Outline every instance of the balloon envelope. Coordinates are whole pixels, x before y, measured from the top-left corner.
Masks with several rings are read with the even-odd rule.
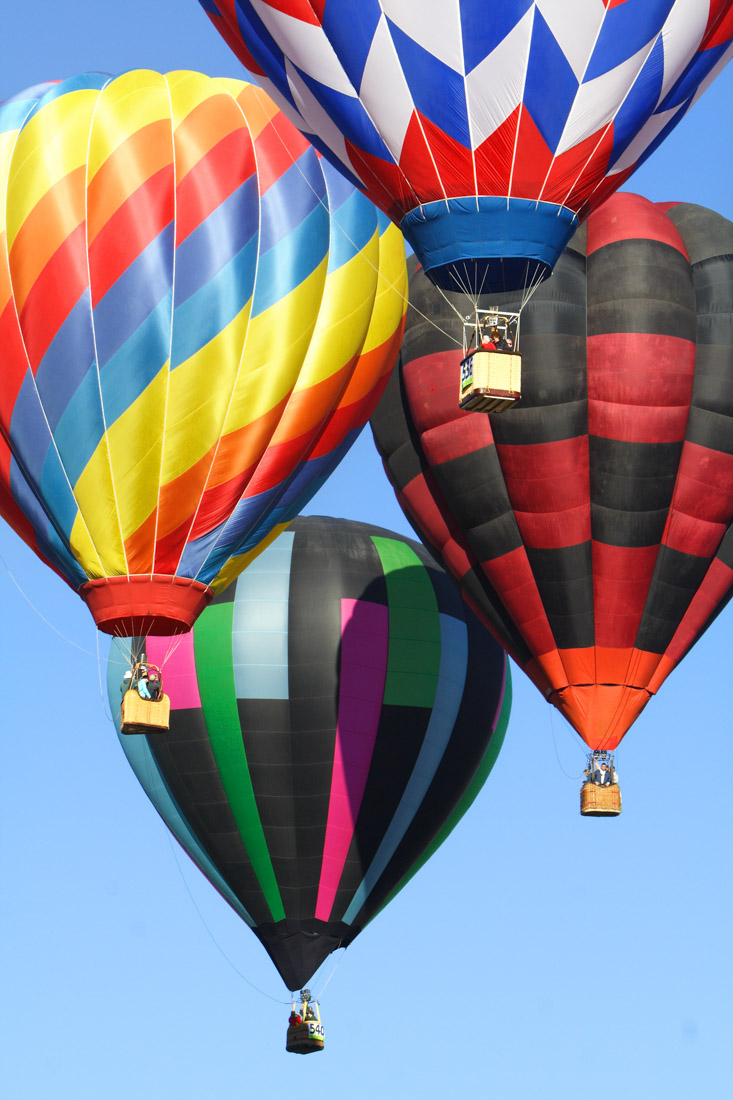
[[[274,537],[314,493],[354,440],[374,406],[396,359],[405,309],[404,247],[398,230],[317,153],[255,86],[184,71],[164,75],[141,69],[115,78],[93,73],[33,89],[0,106],[0,513],[87,601],[101,630],[125,634],[186,630],[211,595],[225,587],[266,537]]]
[[[581,218],[619,186],[672,129],[733,54],[733,7],[730,0],[623,0],[501,0],[329,0],[321,5],[291,0],[199,0],[211,20],[242,61],[301,130],[400,225],[432,281],[445,289],[478,291],[512,290],[548,274]]]
[[[458,410],[459,329],[453,313],[419,270],[411,278],[411,303],[400,367],[371,421],[377,445],[406,516],[498,639],[593,749],[614,748],[651,696],[733,594],[733,224],[713,212],[689,204],[651,204],[637,195],[618,193],[590,217],[522,314],[522,402],[498,417]]]
[[[331,950],[348,945],[442,841],[473,800],[492,767],[503,739],[510,708],[510,685],[503,651],[465,606],[450,580],[420,545],[388,531],[360,523],[319,517],[300,517],[261,554],[172,647],[162,638],[147,639],[147,659],[164,666],[164,688],[171,701],[170,733],[120,737],[122,745],[142,785],[179,842],[260,939],[290,990],[302,987]],[[119,714],[121,677],[129,659],[129,642],[114,641],[107,679],[113,713]]]

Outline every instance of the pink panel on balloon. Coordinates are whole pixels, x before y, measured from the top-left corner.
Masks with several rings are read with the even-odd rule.
[[[172,710],[200,708],[201,703],[195,667],[193,632],[189,632],[174,638],[149,636],[146,645],[148,661],[161,667],[163,679],[163,691],[169,696]]]
[[[352,840],[370,766],[381,714],[387,666],[389,627],[389,615],[387,606],[343,598],[341,602],[341,654],[338,723],[323,859],[315,915],[318,919],[329,921],[337,889]]]

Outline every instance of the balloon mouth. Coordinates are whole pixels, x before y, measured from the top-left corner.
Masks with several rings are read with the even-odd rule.
[[[462,292],[474,297],[481,294],[519,291],[528,289],[548,276],[578,226],[577,214],[556,203],[496,196],[465,196],[426,203],[409,211],[402,220],[400,227],[432,283],[445,291]]]
[[[99,631],[119,637],[129,637],[145,635],[167,636],[185,633],[191,629],[197,617],[214,596],[209,586],[192,579],[160,574],[145,574],[102,578],[88,581],[77,590],[87,604]]]

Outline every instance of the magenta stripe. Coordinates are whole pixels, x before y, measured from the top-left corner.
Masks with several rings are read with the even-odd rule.
[[[317,919],[329,920],[363,796],[381,715],[388,656],[388,607],[356,600],[341,599],[341,658],[338,721],[329,806],[323,857],[315,915]]]
[[[193,636],[193,630],[174,639],[165,637],[148,636],[146,647],[148,659],[162,669],[163,690],[170,698],[172,710],[202,707],[201,703],[195,667]]]

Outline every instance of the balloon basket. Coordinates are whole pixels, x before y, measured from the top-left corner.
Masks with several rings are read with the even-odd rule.
[[[288,1027],[286,1042],[286,1051],[291,1053],[306,1054],[324,1050],[324,1035],[312,1033],[311,1029],[321,1026],[312,1021],[304,1022],[300,1024]]]
[[[584,816],[605,817],[618,816],[622,813],[621,794],[618,784],[602,785],[589,782],[581,786],[580,799],[580,813]]]
[[[121,709],[121,733],[126,734],[143,734],[167,731],[169,727],[170,711],[170,698],[164,694],[157,700],[148,700],[141,698],[136,690],[128,690],[123,697]]]
[[[490,413],[501,413],[513,405],[521,398],[521,355],[509,352],[475,351],[468,354],[461,362],[461,373],[459,393],[459,408],[466,411]]]
[[[321,1019],[318,1003],[312,999],[309,989],[301,991],[301,1016],[291,1015],[293,1022],[288,1025],[286,1043],[286,1051],[291,1053],[306,1054],[320,1051],[324,1049],[325,1033]],[[293,1001],[293,1015],[296,1011],[296,1005]]]

